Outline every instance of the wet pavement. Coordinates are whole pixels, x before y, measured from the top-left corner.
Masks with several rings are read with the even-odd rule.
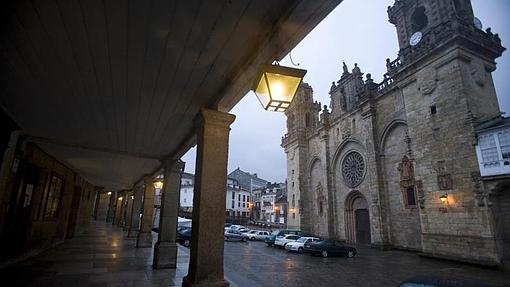
[[[463,278],[475,278],[495,287],[510,286],[510,274],[495,270],[459,263],[420,257],[414,253],[399,251],[383,251],[367,248],[359,248],[359,254],[354,258],[333,257],[327,258],[315,257],[305,254],[294,254],[272,247],[268,247],[262,242],[225,242],[225,277],[234,286],[372,286],[396,286],[404,279],[418,275],[445,275]],[[135,239],[127,239],[122,229],[108,224],[96,222],[92,224],[89,233],[80,235],[60,245],[18,265],[0,270],[0,286],[70,286],[74,287],[91,286],[181,286],[182,279],[187,273],[189,258],[189,250],[180,246],[178,250],[178,260],[177,269],[152,270],[152,248],[135,248]]]
[[[415,253],[395,250],[383,251],[366,247],[358,247],[358,253],[354,258],[334,257],[324,258],[307,254],[297,254],[273,247],[268,247],[262,242],[225,242],[225,274],[240,286],[350,286],[398,286],[400,282],[411,277],[422,275],[448,276],[457,278],[477,280],[495,287],[510,286],[510,273],[505,273],[501,271],[468,264],[429,258],[421,257]]]

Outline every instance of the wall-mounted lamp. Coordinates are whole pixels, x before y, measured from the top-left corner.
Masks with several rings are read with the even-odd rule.
[[[119,197],[118,200],[121,201],[123,200],[123,197]]]
[[[134,200],[134,195],[131,195],[131,200]]]
[[[154,182],[153,184],[155,189],[162,189],[163,187],[163,181],[159,179],[155,181]]]
[[[111,195],[113,193],[111,192],[107,192],[107,195]]]
[[[439,198],[441,202],[445,205],[449,204],[448,203],[448,194],[444,194],[439,197]]]
[[[276,65],[264,65],[258,75],[252,89],[255,93],[261,104],[265,110],[284,112],[289,107],[306,72],[306,70],[299,69]]]

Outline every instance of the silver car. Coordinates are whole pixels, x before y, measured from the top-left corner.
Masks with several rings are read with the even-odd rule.
[[[255,240],[265,240],[266,236],[269,236],[269,232],[267,231],[253,230],[247,233],[243,233],[243,236],[250,240],[254,241]]]
[[[224,239],[227,241],[233,240],[237,241],[241,241],[246,242],[247,240],[247,238],[243,237],[242,233],[236,230],[226,230],[224,234]]]

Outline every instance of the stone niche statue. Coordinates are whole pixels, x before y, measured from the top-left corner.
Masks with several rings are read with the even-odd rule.
[[[414,167],[412,163],[406,155],[404,155],[400,163],[399,164],[398,169],[400,173],[400,185],[403,189],[404,188],[410,187],[414,185]]]

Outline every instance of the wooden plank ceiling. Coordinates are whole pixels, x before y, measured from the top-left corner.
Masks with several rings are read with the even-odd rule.
[[[151,0],[26,0],[10,2],[2,7],[2,33],[0,46],[2,59],[0,104],[22,128],[23,132],[49,153],[74,168],[92,183],[110,190],[129,189],[145,174],[149,174],[158,169],[160,159],[185,152],[186,143],[193,138],[192,120],[201,107],[220,107],[227,111],[248,91],[253,72],[259,64],[269,63],[285,54],[296,44],[341,1],[287,0],[257,1],[244,0],[206,1],[193,0],[181,1]]]

